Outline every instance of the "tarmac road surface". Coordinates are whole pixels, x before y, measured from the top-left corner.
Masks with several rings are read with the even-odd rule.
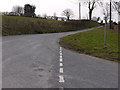
[[[93,28],[91,29],[87,29],[80,31],[73,32],[57,33],[47,34],[29,35],[13,36],[9,36],[3,37],[2,44],[2,72],[2,87],[5,88],[117,88],[118,86],[118,63],[105,60],[81,54],[76,53],[72,51],[64,49],[65,48],[60,47],[59,43],[59,38],[64,37],[64,36],[76,33],[90,30],[95,29]]]

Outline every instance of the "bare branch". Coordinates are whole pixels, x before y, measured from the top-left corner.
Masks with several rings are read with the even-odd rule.
[[[73,16],[73,11],[71,9],[67,9],[63,11],[62,15],[66,16],[67,18],[68,21],[70,17]]]
[[[86,0],[88,1],[83,3],[86,3],[88,5],[89,13],[89,20],[93,19],[92,18],[92,13],[94,9],[95,9],[97,4],[100,3],[100,0]]]
[[[106,20],[107,22],[110,17],[110,11],[109,7],[110,9],[110,4],[108,3],[104,3],[103,5],[102,3],[103,11],[103,15],[105,16]]]
[[[13,6],[13,7],[12,11],[18,13],[20,15],[24,13],[24,11],[23,7],[19,6]]]
[[[113,1],[113,7],[118,13],[120,16],[120,1],[118,2]]]

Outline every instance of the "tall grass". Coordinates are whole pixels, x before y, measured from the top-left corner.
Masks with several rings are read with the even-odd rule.
[[[84,20],[80,21],[67,21],[67,22],[52,20],[48,20],[36,18],[21,17],[15,16],[2,16],[3,20],[3,28],[2,32],[3,36],[14,35],[30,34],[36,34],[51,33],[65,32],[79,30],[86,28],[94,27],[99,26],[99,24],[93,21]]]

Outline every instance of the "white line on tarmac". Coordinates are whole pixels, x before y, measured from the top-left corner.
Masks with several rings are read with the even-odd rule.
[[[59,57],[62,58],[62,56]]]
[[[60,56],[59,61],[60,59],[60,63],[59,66],[60,64],[59,73],[60,73],[59,77],[59,81],[60,83],[64,83],[65,82],[64,77],[63,75],[60,75],[64,73],[63,69],[63,65],[62,61],[63,63],[62,51],[62,47],[60,47]],[[61,67],[62,67],[62,68],[61,69]]]
[[[59,72],[62,73],[63,73],[63,68],[60,68]]]
[[[65,82],[63,75],[60,75],[59,78],[59,82],[61,83]]]
[[[63,65],[63,63],[60,63],[60,67],[64,66]]]
[[[62,60],[64,59],[60,58],[60,62],[64,61]]]
[[[60,51],[62,51],[62,47],[60,47]]]
[[[62,53],[60,51],[60,56],[62,56]]]
[[[62,47],[60,47],[60,56],[62,56]]]

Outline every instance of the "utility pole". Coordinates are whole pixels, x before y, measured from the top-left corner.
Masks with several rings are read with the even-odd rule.
[[[111,17],[112,16],[111,13],[111,0],[110,1],[110,31],[112,28]]]
[[[105,16],[104,20],[105,18],[105,26],[104,37],[104,47],[106,44],[106,27],[107,21],[107,17]]]
[[[81,20],[81,3],[79,1],[79,20]]]

